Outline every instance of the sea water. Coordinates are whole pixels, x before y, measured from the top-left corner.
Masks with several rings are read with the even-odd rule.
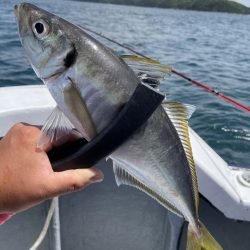
[[[241,102],[250,107],[250,34],[249,30],[250,16],[233,14],[189,11],[104,4],[70,1],[46,1],[29,1],[77,24],[86,26],[109,37],[132,47],[148,56],[170,65],[176,70],[205,83],[209,86]],[[191,126],[207,143],[231,165],[250,167],[250,114],[236,108],[231,105],[174,75],[161,83],[161,90],[166,93],[168,100],[192,104],[196,106],[196,111],[190,121]],[[0,86],[7,86],[37,84],[42,84],[31,68],[19,41],[18,33],[13,8],[15,4],[21,2],[14,0],[1,0],[0,7]],[[100,40],[118,52],[127,54],[129,52],[106,41]]]

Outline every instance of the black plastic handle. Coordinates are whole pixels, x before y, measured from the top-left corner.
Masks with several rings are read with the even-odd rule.
[[[55,171],[61,171],[66,169],[79,168],[87,168],[92,166],[100,160],[113,152],[122,144],[140,127],[145,123],[160,104],[165,96],[151,88],[143,84],[139,84],[135,90],[132,96],[112,123],[92,140],[90,142],[86,142],[86,140],[78,140],[70,144],[65,145],[52,149],[48,154],[50,160]]]

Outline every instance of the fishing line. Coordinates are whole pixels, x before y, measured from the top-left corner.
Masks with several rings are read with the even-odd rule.
[[[197,86],[214,95],[235,106],[245,111],[250,113],[250,108],[227,96],[222,93],[219,92],[214,89],[209,87],[203,83],[197,81],[173,69],[172,68],[172,73],[184,79]],[[81,26],[80,27],[89,32],[90,32],[111,42],[132,52],[137,55],[147,59],[152,59],[139,52],[127,45],[123,44],[120,43],[98,32],[92,30],[88,28]]]
[[[29,250],[37,250],[39,246],[40,246],[46,235],[48,231],[50,223],[56,207],[58,200],[57,200],[58,198],[57,197],[52,199],[48,212],[44,225],[41,232],[40,233],[38,237],[31,247],[30,246]]]

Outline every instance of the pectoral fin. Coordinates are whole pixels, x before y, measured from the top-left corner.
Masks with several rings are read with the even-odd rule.
[[[45,149],[50,145],[54,145],[61,144],[62,140],[63,140],[70,134],[71,134],[74,127],[68,119],[57,106],[54,109],[46,121],[41,131],[41,134],[37,143],[37,148],[44,149]]]
[[[78,120],[82,126],[84,131],[80,131],[84,136],[87,140],[91,140],[92,138],[96,136],[97,132],[94,123],[86,105],[80,94],[79,90],[75,87],[74,83],[71,80],[71,83],[68,87],[64,89],[64,99],[65,103],[70,110]]]

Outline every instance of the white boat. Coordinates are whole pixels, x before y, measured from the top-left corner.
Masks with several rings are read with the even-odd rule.
[[[178,238],[182,226],[183,220],[170,213],[151,198],[139,191],[127,186],[116,187],[110,162],[101,161],[98,165],[105,173],[105,179],[103,183],[93,185],[80,192],[65,196],[60,198],[48,234],[39,249],[59,249],[110,250],[126,249],[135,250],[155,250],[177,249]],[[201,195],[200,210],[200,219],[226,250],[245,250],[250,249],[250,170],[230,166],[190,128],[190,135],[194,158],[197,170],[199,189]],[[24,122],[37,125],[42,125],[55,105],[54,101],[45,87],[40,85],[32,86],[8,87],[0,87],[0,137],[4,136],[10,127],[17,122]],[[49,205],[49,201],[38,206],[18,214],[0,228],[0,248],[5,250],[28,249],[41,231]]]

